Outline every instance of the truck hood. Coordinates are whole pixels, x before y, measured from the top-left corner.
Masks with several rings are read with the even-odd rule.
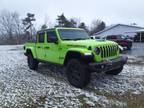
[[[98,46],[111,45],[115,45],[113,44],[117,45],[118,44],[112,41],[102,40],[97,40],[89,39],[87,40],[77,40],[67,41],[63,41],[63,44],[70,46],[71,46],[75,47],[73,46],[78,47],[87,47],[91,46],[92,47]]]

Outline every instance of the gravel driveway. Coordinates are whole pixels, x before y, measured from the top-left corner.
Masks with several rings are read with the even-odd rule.
[[[130,91],[134,94],[139,95],[144,91],[144,66],[143,59],[130,56],[129,62],[125,65],[124,69],[120,75],[114,76],[110,76],[102,74],[97,74],[93,72],[91,82],[86,88],[82,89],[77,89],[68,83],[64,73],[65,73],[63,68],[49,64],[40,64],[38,71],[33,71],[28,68],[26,58],[23,54],[22,46],[0,46],[0,107],[42,107],[49,108],[53,107],[58,108],[76,108],[83,107],[81,108],[87,107],[85,108],[94,107],[110,107],[114,105],[119,106],[126,107],[127,103],[122,100],[115,100],[116,95],[117,93],[122,95]],[[110,95],[112,95],[111,97],[110,99]]]

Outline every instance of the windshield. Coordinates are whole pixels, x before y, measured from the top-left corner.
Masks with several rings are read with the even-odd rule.
[[[90,39],[89,35],[84,31],[82,30],[78,30],[64,29],[60,29],[59,31],[60,35],[63,40],[81,40]]]

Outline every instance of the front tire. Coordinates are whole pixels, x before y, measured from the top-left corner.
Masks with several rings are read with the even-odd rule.
[[[123,70],[123,66],[120,67],[120,68],[109,71],[106,72],[106,74],[113,75],[117,75]]]
[[[86,69],[86,65],[84,63],[77,59],[72,59],[68,62],[67,67],[66,74],[69,82],[71,82],[69,83],[77,88],[82,88],[86,86],[90,81],[90,75],[91,75],[87,68]]]
[[[29,68],[33,70],[37,70],[38,68],[38,66],[39,62],[35,59],[33,57],[30,53],[27,58]]]

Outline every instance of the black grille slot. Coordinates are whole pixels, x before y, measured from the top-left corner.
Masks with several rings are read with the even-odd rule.
[[[106,52],[106,47],[102,47],[104,48],[104,57],[106,57],[107,51]]]
[[[110,46],[108,46],[108,56],[110,56]]]
[[[101,53],[101,57],[104,58],[115,56],[117,54],[118,46],[114,45],[111,45],[107,46],[102,46],[100,47]]]
[[[110,56],[112,56],[112,46],[110,46]]]
[[[114,46],[112,46],[112,56],[114,56]]]
[[[101,57],[103,58],[104,57],[103,54],[104,52],[102,47],[100,47],[101,53]]]

